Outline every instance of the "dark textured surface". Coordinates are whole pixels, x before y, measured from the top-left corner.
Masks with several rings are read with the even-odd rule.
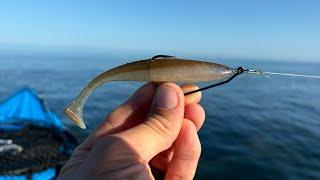
[[[233,81],[225,85],[211,89],[205,92],[201,103],[206,111],[206,122],[199,133],[202,144],[202,154],[197,173],[197,179],[302,179],[320,179],[320,81],[316,79],[296,78],[275,76],[267,77],[241,75]],[[82,131],[70,123],[63,114],[63,109],[76,96],[86,83],[98,74],[109,68],[125,63],[129,60],[140,59],[146,57],[128,58],[89,57],[0,57],[0,99],[4,99],[8,95],[24,85],[29,85],[41,91],[51,107],[64,119],[66,124],[81,139],[103,119],[105,115],[128,98],[142,83],[132,82],[112,82],[100,88],[90,97],[86,106],[84,115],[89,129]],[[319,75],[320,64],[313,63],[270,62],[260,61],[221,61],[217,62],[235,67],[242,66],[270,71]],[[204,86],[209,84],[200,84]]]
[[[11,139],[13,143],[19,145],[23,147],[23,151],[19,152],[8,151],[0,154],[0,175],[16,175],[41,171],[46,169],[50,167],[60,167],[69,159],[70,153],[67,149],[72,149],[76,146],[74,139],[70,138],[68,135],[58,131],[58,130],[36,126],[35,125],[27,124],[23,129],[15,131],[8,131],[0,130],[0,135],[1,139]]]

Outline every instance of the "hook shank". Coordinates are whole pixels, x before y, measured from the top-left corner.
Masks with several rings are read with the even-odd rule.
[[[211,85],[195,90],[185,93],[184,94],[185,96],[191,94],[201,91],[202,91],[218,86],[225,84],[229,82],[235,78],[237,76],[243,73],[243,72],[250,71],[246,69],[245,69],[242,67],[238,67],[236,71],[236,73],[226,80],[215,84]]]

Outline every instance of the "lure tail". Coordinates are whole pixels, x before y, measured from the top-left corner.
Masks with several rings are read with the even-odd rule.
[[[117,73],[118,69],[112,69],[102,74],[97,77],[86,86],[72,103],[67,107],[66,107],[64,111],[67,116],[79,127],[86,130],[86,126],[83,119],[83,111],[84,105],[87,100],[89,96],[97,87],[106,82],[118,80],[123,78],[124,77]]]
[[[87,86],[71,104],[67,107],[66,107],[64,111],[67,116],[79,127],[83,129],[86,129],[86,126],[83,119],[83,108],[86,101],[88,97],[95,88],[97,85],[93,83],[91,83],[95,85],[93,86]]]
[[[129,67],[130,63],[114,68],[99,75],[86,86],[72,103],[67,107],[66,107],[64,111],[67,116],[78,126],[83,129],[87,128],[86,127],[86,126],[83,119],[83,111],[84,105],[91,93],[99,86],[104,83],[111,81],[120,81],[118,80],[125,81],[140,80],[144,81],[148,80],[148,75],[147,71],[145,71],[147,68],[147,64],[144,66],[138,63],[134,62]]]
[[[67,116],[79,127],[83,129],[86,129],[86,126],[83,120],[83,115],[82,111],[83,107],[80,107],[79,104],[80,103],[74,102],[66,108],[65,109],[64,111]]]

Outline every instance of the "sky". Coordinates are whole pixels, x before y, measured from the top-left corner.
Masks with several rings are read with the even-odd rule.
[[[167,54],[203,55],[208,56],[259,59],[278,59],[304,61],[320,61],[320,1],[316,0],[207,0],[112,0],[56,0],[52,1],[46,0],[0,0],[0,51],[5,51],[9,49],[61,49],[71,49],[105,51],[110,50],[146,51]]]

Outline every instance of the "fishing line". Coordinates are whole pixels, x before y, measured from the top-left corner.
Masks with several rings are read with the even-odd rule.
[[[315,78],[320,79],[320,76],[309,75],[299,74],[282,73],[276,72],[263,72],[263,74],[278,75],[287,76],[302,77],[311,78]]]
[[[311,75],[299,74],[288,73],[272,72],[264,72],[260,70],[245,70],[246,72],[250,74],[261,75],[273,75],[288,76],[298,77],[313,78],[320,79],[320,76]]]

